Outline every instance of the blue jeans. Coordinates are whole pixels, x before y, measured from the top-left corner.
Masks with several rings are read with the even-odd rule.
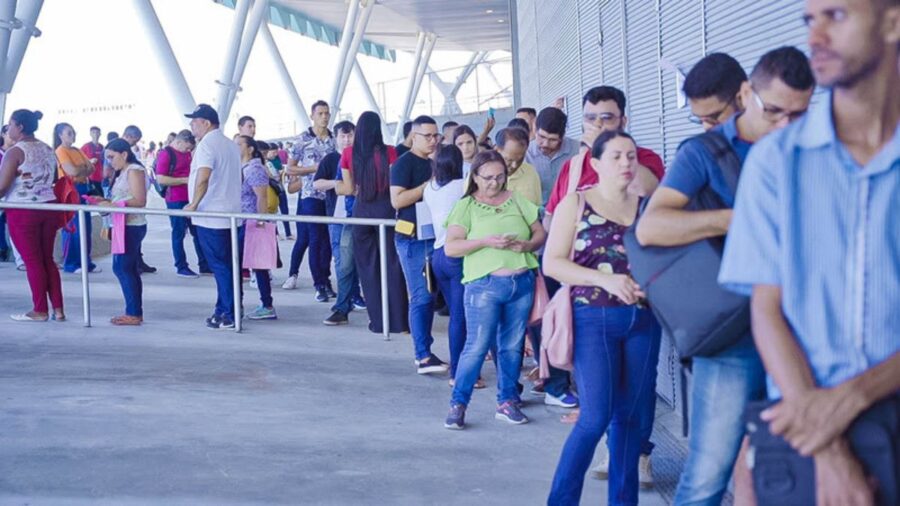
[[[4,251],[9,249],[9,245],[6,236],[6,225],[7,221],[5,212],[0,212],[0,251]]]
[[[217,295],[214,314],[221,317],[225,316],[233,321],[235,317],[235,304],[232,280],[233,271],[232,266],[232,257],[230,233],[230,229],[215,229],[196,226],[199,242],[216,281]]]
[[[141,261],[141,244],[147,232],[147,225],[136,226],[128,224],[125,228],[125,253],[113,255],[113,271],[120,283],[126,305],[125,314],[129,316],[142,316],[142,286],[140,265]]]
[[[289,275],[296,277],[299,273],[299,268],[306,250],[309,249],[309,268],[316,288],[330,285],[330,266],[331,258],[330,243],[327,226],[323,224],[303,223],[297,223],[297,236],[292,253]],[[314,198],[303,198],[298,201],[297,215],[314,216],[325,216],[325,201]]]
[[[765,373],[751,336],[749,334],[737,344],[712,357],[693,357],[691,403],[690,428],[688,457],[675,494],[674,505],[720,505],[729,482],[744,434],[743,414],[749,401],[765,399]]]
[[[409,324],[415,348],[415,358],[420,361],[431,356],[431,346],[433,342],[432,329],[434,314],[434,297],[428,290],[426,279],[423,274],[425,266],[433,251],[433,240],[411,240],[395,235],[395,244],[400,263],[405,277],[409,299]]]
[[[496,343],[498,351],[495,357],[499,386],[497,398],[499,403],[519,400],[517,385],[522,362],[525,329],[533,301],[534,281],[534,271],[528,271],[512,276],[500,276],[488,275],[465,285],[464,299],[467,333],[465,345],[459,360],[451,402],[468,405],[486,354],[492,343]]]
[[[172,248],[175,264],[175,268],[180,271],[189,267],[183,243],[188,231],[193,239],[194,246],[198,259],[198,267],[201,272],[209,272],[209,267],[201,249],[195,228],[191,222],[190,218],[177,216],[170,216]],[[182,209],[186,206],[188,202],[166,202],[167,209]]]
[[[332,254],[335,261],[335,269],[337,280],[337,299],[331,310],[348,314],[352,309],[353,300],[361,298],[360,286],[355,264],[353,250],[352,229],[350,225],[329,225],[329,231],[331,236]]]
[[[455,377],[460,356],[466,342],[466,323],[464,299],[465,288],[462,284],[463,270],[463,259],[448,257],[442,247],[434,250],[432,258],[432,267],[439,287],[449,309],[449,319],[448,334],[450,357],[450,376]]]
[[[70,221],[70,225],[74,228],[74,232],[69,232],[64,229],[62,230],[63,262],[63,271],[70,273],[81,267],[80,246],[80,235],[82,232],[78,226],[78,214],[76,213]],[[85,229],[83,232],[87,237],[87,244],[88,262],[89,270],[93,270],[96,266],[91,260],[92,242],[92,226],[90,212],[85,215]],[[83,184],[79,183],[74,186],[81,197],[81,204],[88,204],[82,196],[90,194],[91,188],[90,184]]]
[[[651,397],[655,395],[655,385],[651,383],[653,365],[657,362],[653,354],[654,342],[660,339],[661,330],[650,310],[633,306],[615,307],[576,306],[573,313],[574,347],[573,351],[574,371],[580,394],[580,415],[563,448],[548,501],[550,505],[579,504],[585,475],[590,465],[595,448],[609,425],[610,464],[608,494],[608,505],[636,505],[638,501],[638,465],[641,441],[641,420]]]
[[[254,269],[252,272],[257,282],[257,288],[259,292],[261,305],[266,308],[273,308],[273,301],[270,274],[270,270],[258,270]],[[238,227],[238,237],[239,265],[243,265],[243,252],[246,229],[246,224]],[[243,295],[243,291],[240,293]]]

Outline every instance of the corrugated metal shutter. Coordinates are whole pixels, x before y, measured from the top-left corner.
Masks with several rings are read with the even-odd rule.
[[[624,89],[627,99],[627,112],[629,119],[628,129],[640,146],[648,148],[660,153],[663,145],[661,126],[661,110],[659,80],[660,71],[658,59],[658,13],[655,2],[649,1],[627,3],[626,13],[626,31],[628,72],[626,76],[626,85]]]
[[[537,107],[541,103],[540,82],[536,76],[543,70],[539,64],[538,41],[538,34],[535,24],[535,11],[537,0],[519,0],[517,7],[518,29],[518,59],[520,82],[515,84],[520,87],[521,106]]]
[[[534,107],[541,108],[550,105],[558,97],[566,97],[566,112],[569,116],[571,126],[573,114],[577,116],[580,112],[581,66],[579,39],[578,13],[577,4],[567,1],[548,2],[542,1],[536,13],[535,22],[538,39],[539,60],[542,65],[550,65],[541,69],[537,74],[540,80],[540,89],[542,101]]]
[[[802,21],[803,3],[796,0],[706,0],[707,52],[725,52],[734,56],[749,73],[761,55],[767,51],[782,45],[794,45],[806,50],[806,30]],[[752,13],[747,16],[740,13]]]
[[[581,89],[582,95],[589,89],[602,83],[602,69],[601,52],[599,36],[600,32],[600,0],[579,0],[578,4],[580,35],[581,59]]]
[[[625,60],[625,55],[623,50],[624,28],[622,4],[620,0],[604,0],[601,6],[600,17],[602,40],[601,53],[603,84],[619,87],[624,90],[625,86],[625,74],[624,70]]]
[[[703,13],[701,4],[695,0],[664,0],[661,7],[662,25],[662,56],[663,60],[677,67],[686,76],[693,65],[703,57],[703,46],[701,25]],[[672,161],[679,144],[688,137],[702,132],[702,127],[688,121],[690,110],[686,102],[683,108],[678,108],[678,96],[681,92],[682,81],[676,79],[676,74],[671,70],[663,70],[663,94],[664,98],[663,127],[665,143],[665,154],[664,159],[667,165]]]

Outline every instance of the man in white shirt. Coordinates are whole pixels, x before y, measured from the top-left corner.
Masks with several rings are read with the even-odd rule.
[[[190,203],[183,209],[187,211],[237,213],[241,211],[240,195],[242,182],[240,153],[236,144],[224,136],[219,127],[218,113],[208,104],[200,104],[193,112],[184,116],[191,118],[190,128],[198,143],[193,154],[188,188]],[[241,316],[236,313],[232,282],[233,276],[230,240],[230,220],[223,218],[196,217],[191,219],[196,228],[201,248],[214,275],[217,287],[217,299],[214,314],[206,320],[207,326],[213,329],[225,329],[234,328],[234,321]]]

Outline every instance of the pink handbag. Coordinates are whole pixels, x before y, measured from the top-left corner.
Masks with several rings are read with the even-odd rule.
[[[246,224],[244,240],[244,251],[242,267],[246,269],[265,270],[271,270],[276,268],[277,258],[276,224],[272,223],[266,223],[264,227],[256,227],[256,220],[248,220]]]
[[[573,311],[569,286],[564,284],[554,295],[544,311],[541,332],[542,339],[540,351],[540,376],[545,379],[550,377],[549,365],[567,371],[573,371]],[[578,192],[578,211],[576,215],[576,227],[585,209],[585,198],[582,192]],[[574,238],[573,238],[569,256],[570,261],[574,258]]]
[[[528,321],[529,326],[534,325],[541,322],[547,307],[550,301],[549,295],[544,277],[540,271],[540,269],[536,269],[535,284],[533,301],[533,305],[531,311]]]

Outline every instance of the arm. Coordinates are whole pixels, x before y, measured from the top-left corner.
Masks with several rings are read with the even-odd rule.
[[[127,175],[129,188],[132,198],[122,202],[127,207],[142,208],[146,206],[146,181],[144,171],[132,170],[127,170]],[[97,203],[100,205],[111,207],[116,205],[107,200],[105,200]]]
[[[14,147],[5,153],[0,164],[0,198],[4,197],[8,192],[12,186],[18,172],[18,168],[24,161],[24,154],[22,150]]]
[[[510,240],[499,235],[489,236],[483,238],[470,240],[466,239],[467,231],[461,225],[450,225],[447,229],[447,235],[444,249],[448,257],[460,258],[484,248],[506,249],[511,242]]]
[[[513,251],[522,252],[533,252],[539,249],[543,246],[547,236],[542,224],[538,219],[530,225],[531,237],[528,241],[512,240],[509,249]]]
[[[651,197],[646,210],[640,220],[636,232],[637,239],[642,245],[663,246],[674,246],[687,244],[708,238],[726,235],[733,211],[729,209],[702,211],[689,211],[684,209],[690,201],[687,196],[676,190],[667,187],[663,187],[656,190]]]
[[[192,200],[184,209],[190,211],[196,211],[199,204],[207,192],[209,180],[212,170],[210,167],[199,167],[194,190],[194,197]]]
[[[659,181],[655,175],[647,167],[638,164],[634,179],[629,187],[629,189],[639,196],[649,196],[656,190],[659,185]]]
[[[486,141],[494,127],[496,122],[495,118],[488,116],[483,131],[479,135],[476,144],[480,144]]]
[[[173,177],[165,175],[157,174],[157,179],[160,184],[167,186],[172,186],[185,185],[189,183],[189,177]]]
[[[286,189],[287,193],[293,194],[299,192],[302,188],[303,184],[302,180],[300,176],[294,176],[288,175],[287,180],[288,178],[288,184]]]
[[[256,197],[257,207],[256,214],[267,214],[268,208],[268,184],[265,185],[253,186],[253,190]],[[265,224],[265,221],[257,221],[257,226],[262,228]]]
[[[288,175],[295,176],[302,176],[316,173],[318,166],[319,165],[315,164],[307,166],[303,166],[299,165],[299,160],[291,155],[287,169],[284,170]],[[298,151],[302,153],[302,150]]]
[[[414,205],[421,200],[426,186],[428,183],[427,181],[416,188],[408,189],[401,186],[390,186],[390,198],[392,207],[397,210]]]
[[[334,190],[338,182],[337,180],[320,179],[313,182],[313,186],[316,190],[323,191],[327,191]]]
[[[342,174],[342,180],[335,181],[335,190],[337,194],[346,196],[353,195],[354,191],[353,176],[351,171],[345,168],[341,168]]]

